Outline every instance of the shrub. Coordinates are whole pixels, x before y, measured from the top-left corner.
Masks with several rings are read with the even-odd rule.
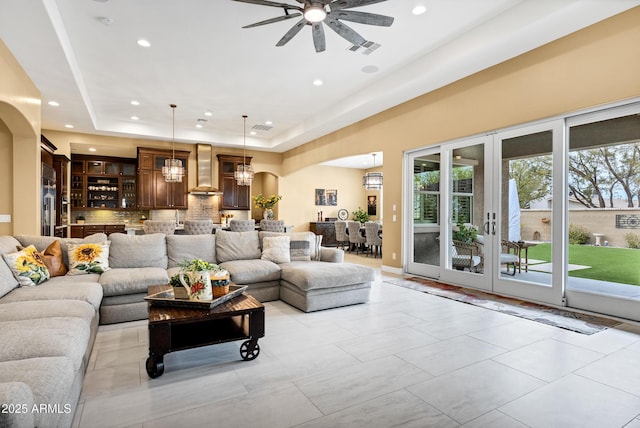
[[[586,228],[587,227],[582,226],[570,224],[569,227],[569,244],[577,244],[584,245],[589,241],[590,237],[589,233]]]
[[[629,248],[638,249],[640,248],[640,236],[634,233],[630,233],[625,234],[625,240],[626,238],[627,245]]]

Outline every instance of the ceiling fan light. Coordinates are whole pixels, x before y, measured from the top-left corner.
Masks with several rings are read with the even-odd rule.
[[[327,13],[322,4],[313,3],[305,8],[304,13],[304,17],[308,22],[315,23],[323,21],[327,17]]]

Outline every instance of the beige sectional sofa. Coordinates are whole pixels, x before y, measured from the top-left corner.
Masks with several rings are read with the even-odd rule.
[[[53,277],[38,286],[20,286],[6,263],[0,258],[0,395],[0,427],[38,427],[70,426],[75,412],[86,367],[99,325],[147,318],[147,304],[144,300],[149,285],[167,283],[170,277],[179,270],[178,265],[183,259],[198,258],[219,264],[230,272],[232,281],[239,285],[248,285],[247,292],[262,301],[280,299],[306,312],[366,302],[374,275],[373,269],[343,262],[344,253],[340,250],[321,247],[319,238],[311,232],[284,234],[269,232],[236,232],[218,231],[216,235],[150,235],[98,234],[82,239],[60,239],[64,263],[69,264],[67,250],[68,244],[103,243],[108,239],[109,269],[101,274],[66,275]],[[18,246],[27,247],[32,244],[40,253],[58,238],[34,236],[0,236],[0,254],[15,253]],[[272,251],[277,241],[280,253]]]

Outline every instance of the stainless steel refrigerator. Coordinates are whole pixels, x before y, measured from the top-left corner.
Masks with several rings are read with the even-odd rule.
[[[41,211],[42,219],[42,228],[41,232],[42,236],[54,236],[55,232],[56,206],[56,174],[54,168],[42,162],[42,207]]]

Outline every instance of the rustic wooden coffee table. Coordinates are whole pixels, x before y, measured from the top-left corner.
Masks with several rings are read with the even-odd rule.
[[[146,362],[146,369],[149,377],[154,378],[161,376],[164,371],[164,355],[171,352],[226,342],[246,339],[240,347],[240,355],[245,360],[254,360],[259,354],[260,348],[257,342],[259,338],[264,337],[264,306],[251,296],[244,293],[210,309],[197,309],[181,307],[161,306],[149,303],[149,356]],[[150,295],[171,289],[170,285],[149,286],[148,290]]]

